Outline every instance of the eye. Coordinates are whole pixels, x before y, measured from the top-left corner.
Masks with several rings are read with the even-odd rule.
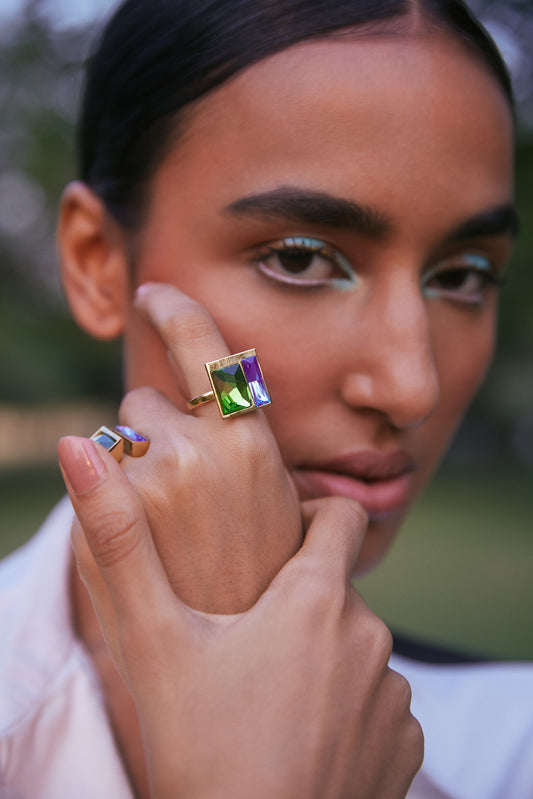
[[[446,259],[433,268],[423,277],[422,286],[424,294],[428,297],[447,299],[477,306],[482,304],[490,287],[500,287],[504,286],[504,280],[495,272],[495,268],[490,259],[483,255],[466,253]]]
[[[268,278],[281,283],[308,288],[330,286],[337,288],[350,288],[356,285],[357,281],[354,271],[347,259],[335,248],[321,240],[308,237],[295,236],[286,238],[267,244],[253,256],[253,262],[259,271]]]

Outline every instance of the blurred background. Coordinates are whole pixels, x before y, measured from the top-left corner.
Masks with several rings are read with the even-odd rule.
[[[29,538],[64,491],[54,454],[58,436],[69,433],[90,435],[100,423],[115,419],[121,388],[119,344],[97,344],[82,333],[69,318],[57,276],[54,236],[55,216],[62,187],[74,177],[73,130],[81,83],[81,69],[96,31],[114,4],[105,0],[0,0],[0,375],[0,557]],[[523,229],[501,305],[501,334],[495,364],[435,482],[420,501],[386,564],[358,584],[369,605],[397,630],[430,641],[497,658],[533,659],[533,186],[533,7],[529,1],[476,0],[472,5],[496,39],[511,69],[518,101],[518,203]]]

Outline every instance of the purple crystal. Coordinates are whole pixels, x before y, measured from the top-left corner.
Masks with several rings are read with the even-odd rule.
[[[116,425],[114,429],[127,438],[132,441],[143,442],[149,440],[136,432],[131,428],[127,426],[121,425]]]
[[[242,360],[241,364],[250,388],[256,408],[270,403],[271,399],[261,372],[258,361],[256,356],[252,356]]]

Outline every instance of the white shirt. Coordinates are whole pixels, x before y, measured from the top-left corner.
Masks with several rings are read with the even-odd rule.
[[[98,677],[85,650],[74,634],[70,616],[69,584],[71,508],[67,498],[58,505],[35,538],[0,564],[0,799],[134,799],[113,738]],[[430,665],[393,655],[391,666],[405,675],[413,690],[412,710],[425,732],[426,752],[424,765],[409,791],[408,799],[533,799],[533,664]]]

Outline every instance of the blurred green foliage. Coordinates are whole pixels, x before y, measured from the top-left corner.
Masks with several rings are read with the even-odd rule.
[[[531,479],[526,473],[502,468],[489,470],[454,467],[444,469],[412,510],[387,558],[380,567],[357,582],[357,587],[373,610],[393,629],[414,638],[494,659],[533,660],[533,637],[531,629],[533,543],[531,533]]]
[[[40,404],[62,398],[116,398],[120,391],[120,354],[118,344],[98,344],[81,332],[69,315],[58,284],[54,238],[55,217],[62,188],[74,177],[74,122],[80,88],[81,67],[92,35],[92,29],[58,31],[42,11],[42,3],[34,1],[27,4],[25,12],[3,31],[0,43],[0,317],[0,371],[4,377],[0,385],[0,402]]]

